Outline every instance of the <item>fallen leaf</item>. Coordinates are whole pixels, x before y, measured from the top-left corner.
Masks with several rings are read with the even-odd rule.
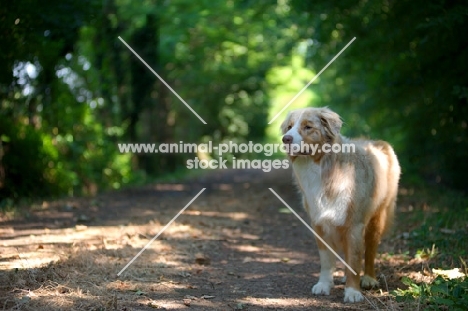
[[[282,260],[280,261],[284,262],[288,262],[291,260],[287,257],[284,257],[280,259]]]
[[[189,306],[190,306],[191,302],[191,300],[189,299],[183,299],[183,301],[184,305]]]
[[[211,261],[210,258],[205,255],[201,253],[197,253],[195,257],[195,262],[200,265],[209,265]]]

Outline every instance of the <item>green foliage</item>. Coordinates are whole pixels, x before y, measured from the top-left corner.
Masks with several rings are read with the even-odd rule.
[[[269,86],[264,80],[271,67],[289,64],[286,56],[298,37],[287,6],[284,2],[279,3],[223,2],[178,0],[169,2],[95,1],[51,1],[46,6],[47,16],[42,16],[43,8],[34,2],[24,0],[3,6],[1,11],[6,17],[6,31],[0,33],[1,46],[13,47],[1,53],[2,67],[0,86],[0,120],[11,120],[11,128],[23,128],[38,140],[15,140],[1,143],[0,164],[0,189],[2,196],[23,195],[35,196],[66,193],[94,193],[98,188],[117,187],[130,183],[180,170],[180,166],[189,155],[140,154],[136,155],[120,155],[116,147],[118,142],[137,142],[162,143],[184,141],[197,143],[212,139],[214,143],[263,139],[269,113]],[[117,39],[120,35],[128,44],[209,123],[205,126]],[[34,168],[32,176],[19,165],[28,154],[25,150],[41,155],[41,159],[29,157]],[[12,147],[24,149],[17,161],[13,161]],[[52,192],[44,191],[40,178],[54,186]],[[25,179],[18,184],[12,173],[16,171]],[[2,128],[1,137],[8,137]]]
[[[468,198],[464,194],[457,191],[446,189],[426,188],[418,189],[413,196],[403,199],[413,201],[416,206],[411,214],[405,214],[405,221],[416,225],[411,231],[408,238],[408,243],[412,250],[417,250],[417,254],[427,259],[437,257],[437,262],[445,266],[451,266],[455,263],[463,264],[459,259],[468,257],[466,246],[468,243],[468,234],[466,225],[468,222]]]
[[[141,154],[135,155],[120,155],[116,147],[117,142],[169,143],[182,141],[200,143],[211,139],[214,143],[277,140],[279,119],[268,127],[267,123],[353,36],[358,38],[289,109],[307,105],[328,105],[345,117],[345,134],[381,138],[391,141],[397,149],[406,180],[423,183],[428,180],[462,188],[466,187],[462,172],[467,170],[467,109],[468,89],[466,36],[458,36],[459,30],[466,28],[468,10],[466,4],[437,0],[428,5],[422,1],[316,1],[312,2],[291,0],[265,2],[241,1],[176,0],[163,2],[118,0],[50,1],[45,4],[26,0],[5,3],[0,9],[2,24],[0,62],[0,193],[4,196],[32,196],[83,192],[92,193],[97,189],[120,186],[177,171],[190,155]],[[204,125],[118,40],[119,35],[209,124]]]
[[[61,163],[68,171],[73,172],[74,178],[74,186],[73,190],[83,191],[86,193],[93,193],[93,188],[120,188],[122,185],[130,183],[133,179],[131,168],[131,155],[127,154],[118,154],[116,149],[113,145],[109,144],[110,139],[119,139],[122,130],[116,127],[104,129],[102,125],[95,118],[91,109],[85,106],[86,110],[82,116],[82,119],[76,120],[77,124],[67,131],[56,136],[56,146],[62,156]],[[80,187],[86,187],[81,190]]]
[[[438,275],[430,284],[424,283],[416,283],[407,277],[402,277],[402,283],[409,287],[406,289],[398,289],[392,293],[399,302],[405,302],[409,304],[411,309],[417,304],[424,310],[439,310],[442,308],[447,308],[451,310],[466,310],[466,306],[468,305],[468,279],[464,278],[448,279]]]
[[[60,194],[66,192],[70,187],[72,183],[72,176],[64,168],[57,164],[59,157],[57,150],[53,145],[51,138],[43,133],[35,131],[31,128],[23,125],[14,124],[8,120],[3,120],[0,124],[0,131],[2,133],[2,143],[4,151],[4,155],[2,159],[2,163],[5,168],[5,178],[4,182],[5,186],[0,189],[0,197],[5,197],[12,196],[13,198],[26,197],[40,197]]]
[[[269,110],[269,119],[273,119],[298,93],[314,77],[315,73],[305,67],[305,55],[300,53],[301,48],[306,43],[302,42],[295,48],[290,63],[283,66],[277,66],[270,69],[266,77],[270,89],[269,93],[272,100]],[[307,88],[300,96],[295,99],[294,104],[294,108],[300,108],[310,106],[313,102],[316,106],[319,99],[316,93]],[[281,115],[278,120],[267,127],[266,132],[268,141],[275,143],[280,142],[279,136],[280,132],[279,125],[282,122]]]
[[[466,248],[468,237],[466,225],[468,221],[468,199],[465,194],[452,190],[426,186],[407,193],[401,197],[401,201],[410,202],[410,210],[397,215],[409,230],[406,243],[416,259],[425,260],[428,266],[447,268],[462,267],[461,272],[466,273],[466,260],[468,256]],[[406,277],[401,280],[408,288],[396,290],[392,293],[398,301],[405,302],[408,310],[418,309],[427,310],[438,310],[442,309],[455,310],[465,310],[468,296],[468,278],[449,279],[445,276],[439,276],[430,283],[417,283]]]
[[[465,177],[460,172],[468,171],[467,156],[468,148],[467,123],[468,109],[466,93],[468,82],[468,51],[464,47],[468,45],[468,36],[460,36],[460,30],[468,28],[468,5],[467,1],[403,1],[342,1],[338,3],[327,1],[292,1],[293,7],[311,20],[312,35],[305,37],[315,41],[311,48],[310,64],[318,59],[327,59],[354,37],[358,38],[324,74],[325,83],[320,84],[323,103],[336,109],[345,118],[347,134],[387,139],[394,144],[403,167],[403,179],[414,179],[415,175],[435,183],[440,183],[466,190]],[[322,44],[316,54],[312,48],[316,42]]]
[[[424,260],[435,258],[437,256],[438,252],[437,247],[436,249],[435,245],[434,243],[431,249],[427,248],[417,250],[417,251],[414,257],[417,259]]]

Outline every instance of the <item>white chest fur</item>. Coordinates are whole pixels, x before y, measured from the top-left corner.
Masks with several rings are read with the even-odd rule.
[[[351,194],[347,186],[347,181],[343,180],[335,196],[331,198],[326,196],[322,174],[321,167],[308,157],[297,157],[293,164],[293,169],[296,177],[308,206],[308,213],[313,224],[318,225],[324,225],[325,227],[334,226],[340,226],[344,225],[347,215],[349,203],[351,199]]]

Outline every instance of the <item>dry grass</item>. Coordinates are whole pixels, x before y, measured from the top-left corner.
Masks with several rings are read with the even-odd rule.
[[[148,225],[91,227],[80,225],[72,229],[44,230],[36,230],[33,235],[3,242],[4,249],[1,253],[1,262],[3,270],[0,275],[1,308],[17,310],[118,310],[118,306],[135,307],[143,305],[153,308],[160,304],[148,298],[146,294],[162,290],[168,294],[183,286],[181,280],[190,273],[184,272],[187,267],[186,263],[194,258],[199,250],[186,242],[177,240],[201,235],[201,231],[184,224],[174,224],[167,232],[165,236],[170,236],[171,240],[164,239],[155,241],[134,263],[121,277],[117,277],[117,272],[163,227],[151,220]],[[173,250],[172,244],[177,244],[177,251]]]

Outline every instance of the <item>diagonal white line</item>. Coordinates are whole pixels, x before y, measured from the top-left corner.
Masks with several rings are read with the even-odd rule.
[[[311,232],[335,255],[354,275],[358,274],[346,263],[344,259],[343,259],[334,251],[332,247],[330,247],[313,229],[295,212],[278,194],[271,188],[267,188],[291,211]]]
[[[276,114],[268,124],[269,124],[273,123],[275,119],[297,99],[321,74],[341,55],[356,38],[355,36],[335,57],[331,59],[325,67],[308,82],[306,86],[301,89],[298,94],[297,94],[283,107],[281,111]]]
[[[207,124],[188,104],[184,101],[182,97],[181,97],[171,88],[169,84],[164,81],[147,63],[132,49],[130,45],[128,45],[119,35],[118,38],[145,66],[173,93],[193,114],[199,118],[202,123]]]
[[[116,275],[119,276],[138,258],[155,240],[173,223],[192,203],[193,203],[202,192],[206,190],[206,188],[204,188],[189,202],[188,202],[186,206],[165,226],[161,229],[159,233],[152,238],[137,255],[135,255],[133,259]]]

